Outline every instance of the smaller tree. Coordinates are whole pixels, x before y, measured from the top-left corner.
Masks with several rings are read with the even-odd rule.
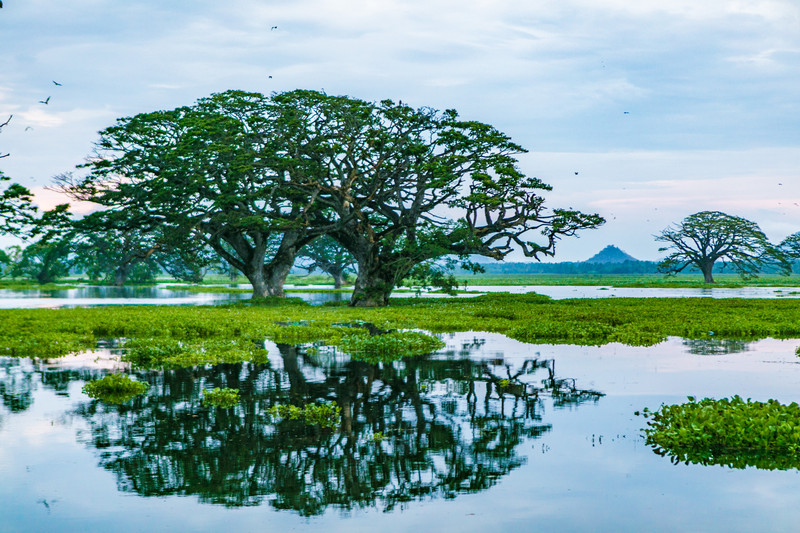
[[[793,264],[800,260],[800,232],[793,233],[795,234],[790,235],[783,240],[778,247],[786,262],[787,262],[789,271],[791,271]]]
[[[32,235],[39,238],[30,244],[19,253],[19,258],[13,265],[11,269],[12,276],[21,276],[36,280],[40,284],[52,283],[60,277],[67,275],[72,263],[72,234],[70,230],[72,224],[67,212],[68,204],[62,204],[49,211],[43,213],[41,217],[35,221]]]
[[[658,269],[671,276],[693,265],[703,273],[705,283],[714,283],[712,271],[715,263],[721,261],[738,273],[745,279],[755,277],[764,265],[776,265],[785,271],[785,264],[777,247],[772,245],[756,223],[740,217],[733,216],[717,211],[702,211],[686,217],[681,223],[665,229],[655,237],[657,241],[669,243],[658,251],[671,251],[669,255],[659,263]]]
[[[339,290],[348,280],[348,275],[356,273],[355,259],[344,247],[328,236],[323,236],[304,246],[299,252],[297,266],[311,273],[315,270],[321,270],[333,278],[334,288]]]

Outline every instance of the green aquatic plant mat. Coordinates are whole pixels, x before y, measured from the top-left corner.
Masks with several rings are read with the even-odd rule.
[[[657,454],[668,457],[675,463],[692,463],[704,465],[722,465],[734,468],[752,466],[763,469],[800,469],[800,406],[796,403],[785,405],[773,400],[758,402],[734,396],[729,399],[716,400],[707,398],[697,401],[692,396],[687,403],[672,405],[663,405],[656,411],[643,410],[642,415],[649,421],[644,431],[647,443]]]
[[[335,345],[344,351],[349,353],[356,359],[372,363],[393,361],[406,357],[417,356],[433,352],[444,347],[445,343],[436,337],[419,332],[392,332],[378,335],[360,334],[343,336]]]
[[[367,322],[382,330],[422,330],[433,333],[465,331],[484,331],[504,334],[521,342],[597,345],[613,342],[635,345],[653,345],[671,336],[693,339],[713,338],[745,340],[800,337],[800,306],[795,301],[779,299],[636,298],[552,300],[540,295],[493,294],[469,299],[393,299],[387,308],[356,308],[300,305],[286,300],[274,299],[267,305],[252,303],[217,306],[111,306],[99,308],[0,310],[0,354],[16,357],[52,357],[94,349],[102,339],[148,339],[200,343],[211,340],[262,343],[267,339],[291,344],[311,342],[335,343],[354,332],[332,324]],[[211,353],[201,347],[193,352]]]
[[[248,362],[259,363],[266,363],[268,353],[263,346],[255,342],[242,339],[214,339],[183,341],[170,338],[127,339],[122,345],[126,352],[121,359],[137,368],[188,367],[210,364]]]
[[[278,404],[273,406],[269,409],[268,414],[274,418],[292,421],[299,421],[307,425],[313,426],[317,426],[328,429],[335,429],[339,425],[341,418],[341,408],[337,406],[336,401],[331,403],[313,404],[309,404],[302,407],[291,405]]]
[[[149,388],[148,384],[132,380],[129,376],[122,374],[111,374],[99,380],[88,382],[82,389],[84,393],[93,398],[112,403],[120,404],[125,403],[137,396],[142,394]]]
[[[203,405],[224,408],[228,408],[235,407],[239,402],[239,390],[228,388],[215,388],[204,392],[202,400]]]

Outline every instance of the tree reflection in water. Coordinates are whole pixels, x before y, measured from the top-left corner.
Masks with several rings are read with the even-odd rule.
[[[702,338],[698,339],[683,339],[682,344],[687,347],[687,352],[696,355],[707,355],[711,356],[741,353],[749,351],[751,343],[746,341],[733,339],[717,338]]]
[[[413,500],[443,497],[484,490],[524,462],[516,447],[549,431],[551,426],[542,421],[543,397],[552,397],[556,405],[597,400],[601,393],[577,389],[573,380],[557,378],[552,360],[529,359],[516,366],[495,360],[469,359],[477,344],[460,351],[378,365],[356,361],[324,350],[314,356],[297,347],[278,344],[279,356],[273,365],[242,364],[142,373],[137,378],[150,383],[149,393],[121,406],[91,400],[80,405],[76,412],[87,420],[90,429],[78,438],[98,450],[101,465],[116,474],[119,490],[146,496],[197,495],[201,501],[232,506],[257,505],[267,500],[275,507],[315,516],[330,506],[344,510],[373,506],[387,511]],[[338,430],[327,430],[290,420],[274,421],[267,412],[274,405],[336,401],[343,415]],[[241,404],[231,409],[204,407],[200,400],[203,388],[231,387],[240,390]],[[64,380],[49,378],[56,385]]]

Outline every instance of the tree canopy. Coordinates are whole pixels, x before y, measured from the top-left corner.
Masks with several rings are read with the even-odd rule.
[[[655,237],[657,241],[669,243],[658,251],[670,251],[669,255],[659,263],[659,269],[667,274],[680,272],[690,266],[698,268],[703,274],[705,283],[714,283],[712,271],[715,261],[722,261],[728,266],[744,278],[755,277],[763,266],[770,264],[777,264],[785,271],[785,263],[776,247],[772,245],[756,223],[740,217],[733,216],[717,211],[702,211],[686,217],[681,223],[665,229]]]
[[[282,104],[298,111],[307,123],[314,122],[318,140],[312,155],[319,163],[317,178],[308,184],[307,196],[315,196],[318,208],[311,218],[355,257],[359,269],[350,305],[385,305],[392,291],[417,265],[448,255],[465,256],[475,254],[501,259],[517,247],[528,257],[554,254],[557,239],[604,223],[602,217],[559,208],[547,213],[540,192],[552,189],[536,178],[526,176],[518,170],[515,155],[525,152],[505,135],[487,124],[460,120],[455,110],[440,112],[427,108],[416,109],[389,100],[375,104],[308,91],[296,91],[275,97]]]

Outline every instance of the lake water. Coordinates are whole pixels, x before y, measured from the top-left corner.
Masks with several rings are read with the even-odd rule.
[[[325,347],[314,350],[268,343],[269,365],[222,365],[184,370],[136,372],[137,378],[152,385],[146,395],[121,406],[90,399],[80,391],[86,381],[126,367],[108,350],[48,361],[0,357],[0,531],[117,531],[307,531],[311,532],[630,531],[796,531],[800,520],[800,475],[797,470],[777,471],[677,464],[652,452],[640,434],[645,421],[633,412],[684,401],[687,395],[800,401],[800,365],[794,351],[800,340],[690,341],[674,338],[653,347],[524,344],[495,333],[469,332],[442,336],[448,346],[431,356],[383,365],[367,364]],[[275,403],[305,403],[337,401],[344,415],[341,427],[333,433],[270,418],[266,411]],[[206,408],[200,402],[203,388],[238,387],[243,399],[234,409]]]
[[[125,287],[92,286],[52,291],[0,289],[0,308],[45,308],[78,307],[104,305],[208,305],[250,299],[250,293],[197,293],[167,289],[163,286],[145,287]],[[696,289],[643,288],[622,288],[591,286],[469,286],[471,293],[459,295],[463,297],[470,297],[489,292],[501,292],[520,293],[535,292],[555,299],[578,298],[645,297],[681,298],[686,297],[725,298],[800,298],[800,292],[797,288],[775,287],[759,287]],[[304,288],[308,290],[331,289],[332,285],[298,286],[287,285],[287,288],[299,291],[286,293],[291,297],[300,298],[315,306],[329,301],[349,300],[349,293],[301,292]],[[414,292],[395,292],[392,297],[415,297]],[[419,297],[441,297],[447,295],[419,293]],[[239,285],[241,289],[250,285]]]

